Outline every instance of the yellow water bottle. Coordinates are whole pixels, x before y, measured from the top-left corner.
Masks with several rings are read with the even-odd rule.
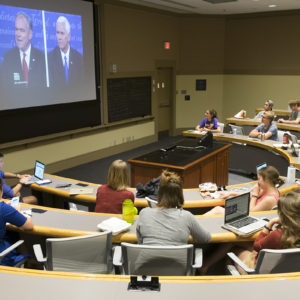
[[[137,215],[138,212],[136,207],[134,207],[134,205],[131,199],[125,199],[123,202],[122,206],[122,210],[123,220],[131,224],[134,224],[134,216]]]

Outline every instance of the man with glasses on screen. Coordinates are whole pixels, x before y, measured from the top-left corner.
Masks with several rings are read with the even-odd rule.
[[[31,44],[32,34],[33,36],[32,27],[32,22],[29,16],[23,12],[18,12],[15,21],[15,38],[16,46],[5,53],[3,59],[2,72],[1,76],[4,89],[5,88],[22,87],[22,88],[39,87],[44,87],[46,83],[45,58],[43,53]]]
[[[57,20],[56,25],[56,31],[57,45],[49,54],[49,65],[50,87],[54,87],[58,91],[68,89],[68,87],[76,88],[80,88],[80,84],[83,78],[83,59],[81,54],[76,50],[70,46],[71,32],[70,33],[71,28],[70,24],[67,18],[61,15]]]

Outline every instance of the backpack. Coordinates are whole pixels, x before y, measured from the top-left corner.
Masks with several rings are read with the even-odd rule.
[[[153,179],[145,184],[144,186],[140,183],[138,183],[136,187],[137,191],[136,196],[138,198],[142,198],[149,197],[150,199],[157,200],[157,198],[159,186],[161,176],[158,177]]]

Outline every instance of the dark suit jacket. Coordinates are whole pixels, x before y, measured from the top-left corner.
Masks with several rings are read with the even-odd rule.
[[[21,87],[25,87],[25,83],[17,84],[24,81],[22,65],[20,58],[19,49],[16,47],[7,51],[4,55],[3,59],[2,72],[1,77],[4,88]],[[46,81],[45,58],[42,52],[31,45],[30,62],[29,66],[28,81],[28,88],[38,88],[46,86]]]
[[[72,48],[70,48],[69,63],[68,83],[66,83],[65,76],[64,68],[61,56],[60,50],[57,46],[48,54],[50,87],[52,87],[59,90],[63,89],[72,88],[78,89],[82,83],[84,71],[83,68],[83,57],[79,52]]]

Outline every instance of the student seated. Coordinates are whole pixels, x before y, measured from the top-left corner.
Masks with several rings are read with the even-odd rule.
[[[102,185],[98,188],[96,197],[96,201],[95,212],[107,213],[122,214],[122,204],[125,199],[131,199],[134,203],[134,194],[130,191],[127,190],[129,183],[129,173],[127,163],[121,160],[115,160],[109,168],[107,179],[107,184]]]
[[[187,244],[190,235],[200,243],[206,243],[210,242],[211,236],[209,232],[200,226],[195,217],[189,212],[181,208],[184,202],[182,187],[182,182],[180,178],[177,174],[165,170],[162,173],[160,181],[160,186],[158,192],[158,201],[157,208],[152,208],[148,207],[143,209],[140,213],[137,223],[136,231],[139,244],[156,245],[180,245]]]
[[[256,138],[262,138],[262,135],[264,135],[264,140],[268,139],[278,141],[278,129],[276,125],[272,122],[274,118],[274,113],[270,111],[268,111],[263,113],[262,120],[262,124],[259,125],[254,129],[250,132],[249,137]]]
[[[20,198],[20,202],[23,202],[29,204],[37,204],[38,202],[36,197],[32,195],[23,197],[21,195],[21,190],[23,185],[31,179],[31,176],[27,174],[22,175],[9,172],[6,172],[2,171],[2,170],[4,163],[4,158],[3,160],[4,155],[0,152],[0,178],[2,179],[3,183],[3,198],[6,199],[11,199],[12,197],[19,196]],[[12,189],[10,186],[6,184],[4,178],[18,178],[19,180],[18,184],[16,184]]]
[[[257,115],[253,118],[257,119],[261,119],[264,113],[264,112],[271,111],[272,111],[272,110],[274,103],[272,100],[266,100],[264,104],[264,110],[261,111],[257,113]]]
[[[249,210],[250,212],[271,210],[272,208],[277,206],[278,201],[280,194],[277,188],[277,185],[281,186],[284,182],[280,177],[278,170],[272,166],[268,166],[264,168],[261,168],[258,172],[258,181],[252,190],[250,194],[250,205]],[[224,213],[224,208],[217,206],[205,214],[208,215]],[[226,198],[238,195],[239,193],[229,191],[227,192],[220,193],[221,198]]]
[[[30,218],[26,218],[23,214],[20,213],[21,209],[19,205],[15,208],[7,204],[3,200],[0,203],[0,253],[12,245],[10,243],[5,237],[6,233],[6,224],[7,222],[20,228],[26,230],[33,230],[33,224]],[[13,266],[23,259],[28,255],[18,254],[16,249],[5,256],[0,263],[0,265]],[[3,182],[0,178],[0,198],[2,198],[3,188]]]
[[[213,109],[209,109],[211,110],[206,110],[205,114],[205,118],[197,125],[195,129],[199,131],[210,131],[214,133],[220,133],[221,131],[220,125],[218,120],[217,117],[217,112]]]
[[[245,264],[254,269],[259,252],[263,249],[275,249],[300,248],[300,196],[298,193],[292,192],[281,197],[278,203],[278,217],[271,220],[269,222],[263,229],[255,240],[253,246],[249,249],[238,251],[237,255]]]
[[[300,101],[298,100],[291,100],[290,102],[289,100],[289,105],[291,110],[292,110],[291,114],[288,120],[286,120],[282,118],[278,119],[278,122],[282,123],[293,124],[299,124],[300,122]]]

